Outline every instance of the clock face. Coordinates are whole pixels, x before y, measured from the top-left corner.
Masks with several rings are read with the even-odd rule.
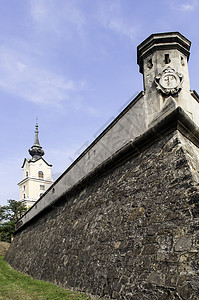
[[[163,88],[172,89],[177,87],[179,83],[179,78],[174,74],[164,74],[160,79],[160,84]]]

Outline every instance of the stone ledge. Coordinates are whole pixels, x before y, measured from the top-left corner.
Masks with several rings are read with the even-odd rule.
[[[191,90],[190,92],[193,98],[199,102],[199,97],[198,93],[194,90]]]

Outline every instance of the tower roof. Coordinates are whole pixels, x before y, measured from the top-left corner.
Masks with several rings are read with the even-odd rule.
[[[165,33],[160,33],[152,34],[139,45],[138,44],[137,51],[137,62],[140,68],[140,72],[143,73],[143,59],[144,59],[149,55],[158,50],[177,49],[182,53],[189,58],[190,52],[189,52],[191,44],[191,43],[188,39],[178,32],[167,32]]]
[[[36,128],[35,131],[35,138],[33,146],[29,149],[29,153],[32,157],[32,161],[38,160],[40,158],[45,154],[44,151],[41,146],[39,141],[38,132],[39,134],[38,127],[38,123],[36,123],[35,128]]]

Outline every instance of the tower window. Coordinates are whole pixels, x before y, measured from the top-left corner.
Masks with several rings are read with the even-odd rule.
[[[40,190],[45,190],[45,185],[40,185]]]
[[[181,56],[181,65],[184,66],[185,64],[184,58]]]
[[[148,70],[149,68],[150,70],[153,66],[152,59],[149,59],[147,63]]]
[[[44,175],[42,171],[39,171],[38,174],[39,179],[40,178],[44,178]]]
[[[169,57],[169,54],[165,54],[165,64],[169,64],[171,61]]]
[[[28,171],[26,171],[26,177],[28,177]]]
[[[24,200],[26,197],[26,195],[24,193],[23,196]]]
[[[39,197],[41,197],[43,194],[44,193],[40,193]]]
[[[23,189],[25,192],[25,186],[24,184]]]

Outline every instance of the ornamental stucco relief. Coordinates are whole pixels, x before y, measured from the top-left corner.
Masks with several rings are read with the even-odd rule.
[[[166,95],[170,95],[177,94],[182,88],[183,79],[183,75],[175,71],[175,69],[174,69],[169,66],[165,69],[164,69],[162,73],[155,77],[155,79],[156,89]]]

